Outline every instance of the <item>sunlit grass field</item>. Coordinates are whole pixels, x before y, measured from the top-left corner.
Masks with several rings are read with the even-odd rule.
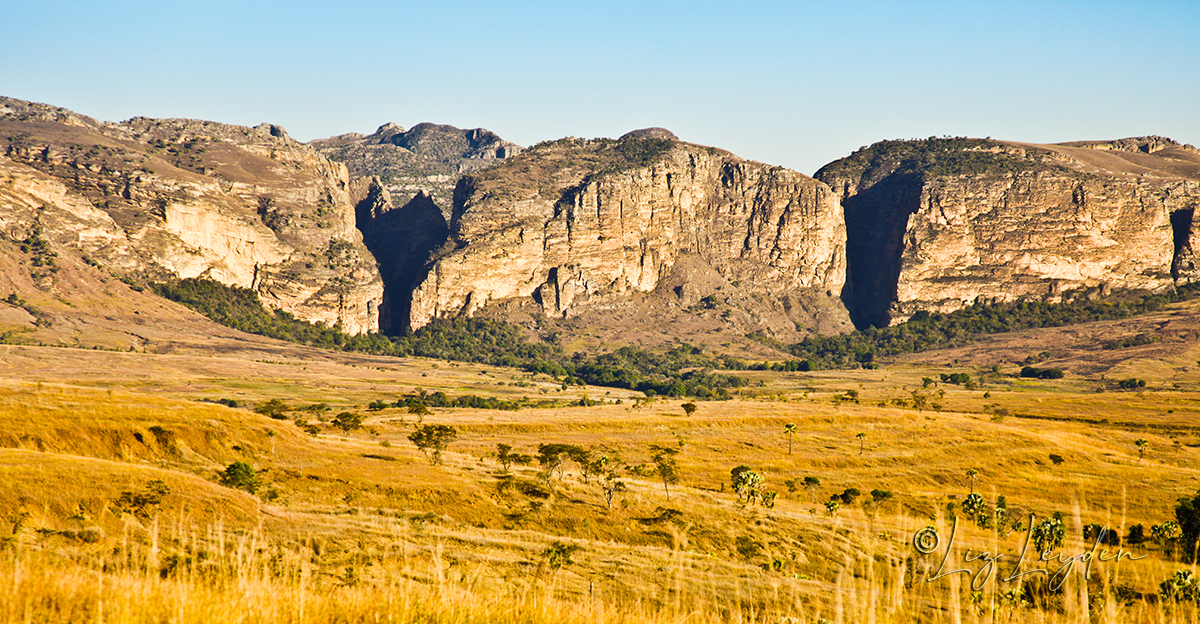
[[[1199,393],[1186,384],[1123,392],[1095,377],[1036,382],[1016,377],[1016,370],[896,364],[877,371],[750,374],[752,382],[734,401],[700,401],[688,417],[679,398],[635,402],[635,393],[601,388],[566,388],[548,377],[468,364],[346,356],[153,355],[0,345],[0,618],[8,622],[1198,622],[1197,604],[1159,601],[1159,584],[1185,565],[1174,543],[1149,540],[1150,526],[1174,519],[1175,501],[1200,489]],[[1147,542],[1104,547],[1121,561],[1076,562],[1055,592],[1037,571],[1007,582],[1012,573],[1063,567],[1062,561],[1017,563],[1026,531],[980,528],[963,515],[961,505],[972,490],[994,505],[1003,496],[1013,517],[1038,521],[1061,512],[1067,538],[1054,555],[1065,559],[1094,551],[1082,528],[1095,522],[1126,536],[1131,525],[1144,525]],[[563,474],[544,479],[536,462],[503,469],[496,457],[497,443],[529,456],[550,442],[574,445],[613,457],[623,486],[609,508],[597,479],[568,461]],[[440,408],[421,418],[402,407],[368,408],[417,391],[553,400],[560,406],[512,411]],[[436,466],[407,439],[417,426],[450,424],[458,434]],[[775,505],[739,503],[729,472],[742,464],[763,475]],[[235,461],[252,465],[260,482],[254,494],[220,484],[222,472]],[[654,471],[654,447],[674,449],[679,482],[666,484]],[[924,555],[914,548],[913,535],[929,525],[938,531],[940,547]],[[274,398],[288,405],[282,420],[247,409]],[[342,411],[364,416],[363,428],[344,432],[331,421]],[[129,504],[158,481],[168,492],[156,502]],[[968,372],[979,387],[940,382],[946,372]],[[850,487],[861,493],[832,512],[824,503]],[[1006,553],[989,577],[979,553]],[[1129,365],[1153,382],[1155,366],[1145,361]],[[601,405],[567,406],[585,396]],[[967,570],[929,581],[938,570]]]

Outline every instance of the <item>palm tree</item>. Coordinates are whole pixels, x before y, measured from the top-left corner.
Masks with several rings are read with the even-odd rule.
[[[973,490],[974,482],[977,480],[978,472],[976,469],[969,469],[966,473],[967,478],[970,484],[970,493],[974,493]]]
[[[792,441],[794,433],[797,431],[797,426],[793,423],[787,423],[784,427],[784,431],[788,438],[788,455],[792,454]]]
[[[1139,448],[1139,462],[1143,459],[1144,453],[1149,446],[1149,442],[1145,439],[1140,438],[1135,441],[1135,445]]]
[[[868,435],[864,432],[859,432],[856,436],[860,443],[860,455],[862,455],[864,451],[865,445],[865,440]]]

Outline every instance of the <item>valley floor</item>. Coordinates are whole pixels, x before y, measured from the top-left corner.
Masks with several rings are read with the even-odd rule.
[[[155,622],[471,622],[716,622],[1200,621],[1196,604],[1159,602],[1159,584],[1185,565],[1175,543],[1150,540],[1150,527],[1172,519],[1177,498],[1194,496],[1200,479],[1200,370],[1171,364],[1150,350],[1121,364],[1149,381],[1143,389],[1123,391],[1101,374],[1072,374],[1056,382],[1018,378],[1019,367],[996,355],[997,368],[965,353],[923,355],[876,370],[800,373],[750,373],[753,383],[730,402],[701,402],[689,417],[678,399],[636,400],[641,394],[595,387],[567,389],[549,377],[469,364],[339,354],[254,339],[252,348],[162,354],[0,345],[0,535],[0,622],[56,621]],[[1055,555],[1069,558],[1093,550],[1084,525],[1109,526],[1122,537],[1122,560],[1075,564],[1055,591],[1040,572],[1005,581],[1013,572],[1063,566],[1018,560],[1027,527],[980,528],[962,508],[972,490],[981,493],[992,511],[1003,496],[1010,518],[1037,523],[1061,511],[1066,539]],[[567,444],[611,457],[622,485],[607,505],[600,478],[569,462],[547,479],[537,462],[503,467],[496,456],[498,443],[533,457],[542,444]],[[440,408],[420,417],[395,402],[419,392],[547,401],[548,407],[516,411]],[[407,437],[428,424],[451,425],[458,436],[434,466]],[[765,490],[778,493],[772,505],[740,502],[729,478],[738,465],[762,474]],[[219,484],[235,461],[253,466],[259,483],[254,494]],[[653,468],[660,449],[672,449],[679,481],[665,484]],[[912,537],[927,526],[939,534],[938,548],[918,553]],[[339,430],[333,418],[344,412],[363,416],[363,429]],[[286,409],[277,420],[249,410],[276,398]],[[991,575],[977,558],[981,551],[1006,554]],[[940,381],[950,371],[970,374],[971,388]],[[1124,541],[1134,524],[1145,528],[1146,542]],[[968,570],[933,580],[944,556],[946,568]],[[840,494],[837,510],[824,504]]]

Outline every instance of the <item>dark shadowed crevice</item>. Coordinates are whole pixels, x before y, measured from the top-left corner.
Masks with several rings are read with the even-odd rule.
[[[358,226],[363,235],[365,245],[376,258],[384,284],[383,302],[380,308],[380,331],[390,335],[400,335],[409,331],[413,290],[428,274],[428,260],[432,252],[442,246],[447,239],[449,231],[443,214],[430,197],[423,192],[419,192],[404,206],[374,214],[362,205],[371,199],[361,201],[358,210]]]
[[[847,285],[841,296],[856,327],[862,329],[872,326],[885,327],[891,323],[891,310],[896,298],[908,218],[918,210],[922,183],[920,176],[912,174],[900,174],[890,176],[859,193],[843,199],[847,233]]]
[[[1171,274],[1174,281],[1178,283],[1181,279],[1188,282],[1192,281],[1196,270],[1196,262],[1190,239],[1194,215],[1194,207],[1171,212],[1170,219],[1172,225],[1174,249],[1171,268]]]

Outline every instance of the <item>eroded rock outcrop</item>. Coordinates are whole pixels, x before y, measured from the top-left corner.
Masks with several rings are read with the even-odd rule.
[[[1067,290],[1159,290],[1196,277],[1191,235],[1193,210],[1200,201],[1200,151],[1161,137],[1143,137],[1116,141],[1039,145],[968,139],[880,142],[824,167],[816,174],[842,198],[848,231],[849,278],[845,299],[857,326],[881,326],[903,320],[918,310],[950,311],[980,300],[1056,299]]]
[[[711,273],[713,279],[749,292],[759,305],[785,308],[793,323],[816,326],[815,316],[845,316],[837,297],[843,286],[845,267],[843,222],[836,196],[823,184],[793,171],[741,159],[723,151],[662,138],[633,137],[614,140],[567,139],[538,145],[497,167],[463,178],[456,188],[449,242],[432,257],[426,277],[413,290],[409,325],[415,329],[440,316],[474,313],[490,303],[516,299],[534,300],[546,316],[562,318],[619,300],[624,296],[663,288],[671,277],[673,294],[689,305],[712,293],[712,287],[694,288],[688,276]],[[789,297],[820,302],[809,306],[785,302]],[[681,257],[693,268],[682,272]]]
[[[63,109],[0,97],[0,163],[6,175],[0,179],[0,222],[12,241],[38,229],[59,250],[83,254],[88,261],[124,277],[202,277],[257,290],[265,303],[307,320],[338,324],[351,334],[378,329],[378,307],[382,297],[382,280],[356,228],[346,169],[289,138],[282,127],[266,124],[253,128],[182,119],[161,120],[138,118],[119,123],[102,123]]]
[[[523,148],[483,128],[463,129],[443,124],[421,123],[407,130],[394,122],[381,125],[371,136],[353,133],[313,141],[308,144],[323,154],[346,165],[353,179],[377,178],[379,184],[395,197],[398,203],[406,203],[420,192],[430,197],[443,211],[444,217],[449,218],[454,187],[462,174],[481,170],[519,153]]]

